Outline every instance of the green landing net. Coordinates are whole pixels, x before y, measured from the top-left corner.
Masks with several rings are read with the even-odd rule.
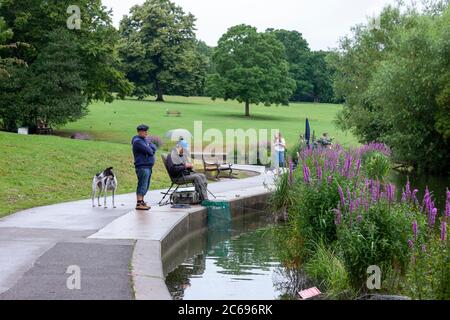
[[[230,206],[229,202],[225,201],[211,201],[202,201],[202,205],[206,207],[208,212],[208,227],[213,228],[219,230],[229,230],[231,227],[231,222],[232,218],[231,213]]]

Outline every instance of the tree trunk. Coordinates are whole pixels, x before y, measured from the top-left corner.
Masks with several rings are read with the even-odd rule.
[[[156,101],[159,102],[164,102],[163,94],[162,90],[158,90],[157,95]]]
[[[249,101],[246,101],[245,104],[245,116],[248,117],[250,116],[250,114]]]

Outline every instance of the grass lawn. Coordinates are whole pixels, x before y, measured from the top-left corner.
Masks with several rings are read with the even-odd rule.
[[[69,136],[72,132],[88,133],[94,141],[81,141],[52,136],[24,136],[15,134],[0,132],[0,217],[23,209],[67,201],[90,198],[92,175],[112,165],[119,178],[119,193],[135,192],[136,184],[130,141],[138,124],[146,123],[151,126],[151,134],[163,137],[168,130],[179,128],[185,128],[193,132],[194,121],[203,121],[203,129],[216,128],[223,132],[227,129],[280,129],[284,134],[289,146],[294,146],[300,133],[304,132],[305,118],[309,117],[312,130],[318,135],[326,131],[339,142],[345,145],[357,143],[354,137],[338,130],[333,123],[334,116],[341,106],[329,104],[292,104],[288,107],[279,107],[251,106],[251,118],[244,117],[244,105],[232,101],[226,102],[219,100],[215,102],[208,98],[166,97],[166,103],[158,103],[147,100],[118,100],[111,104],[97,103],[91,105],[89,115],[83,119],[57,130],[58,135]],[[152,180],[152,189],[168,187],[169,181],[158,154]],[[181,117],[166,117],[166,110],[182,112]],[[238,177],[243,178],[244,174],[240,173]]]
[[[305,132],[305,118],[309,117],[311,130],[315,130],[316,136],[320,136],[323,132],[327,132],[339,142],[344,145],[357,144],[356,140],[351,134],[347,134],[337,129],[332,121],[341,106],[330,104],[294,103],[289,106],[272,106],[268,107],[252,105],[250,110],[251,114],[249,118],[244,116],[244,105],[234,101],[228,101],[218,100],[214,102],[210,98],[202,97],[166,97],[166,103],[159,103],[148,100],[118,100],[111,104],[97,103],[91,105],[89,115],[80,121],[70,124],[59,130],[59,134],[66,135],[76,132],[88,133],[93,139],[125,143],[129,143],[131,138],[135,133],[135,129],[138,124],[145,123],[151,126],[150,133],[161,137],[170,129],[184,128],[193,133],[194,121],[203,121],[203,131],[210,128],[216,128],[225,133],[225,129],[280,129],[286,139],[288,146],[294,146],[298,140],[299,134]],[[181,117],[166,116],[166,110],[178,111],[182,113]]]
[[[91,183],[93,175],[109,166],[113,166],[119,180],[118,193],[132,193],[136,187],[136,179],[130,145],[104,142],[74,140],[50,136],[26,136],[8,133],[0,132],[0,217],[4,216],[22,209],[68,201],[89,198],[91,191]],[[156,165],[152,179],[152,190],[166,187],[169,181],[160,160]]]

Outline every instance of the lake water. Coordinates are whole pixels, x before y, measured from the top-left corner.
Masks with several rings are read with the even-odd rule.
[[[274,230],[282,227],[272,224],[273,217],[265,216],[256,216],[238,221],[233,221],[232,229],[227,231],[207,230],[191,241],[196,242],[200,241],[203,245],[197,253],[189,257],[180,265],[167,275],[166,283],[173,298],[177,300],[246,300],[255,299],[260,300],[291,299],[295,297],[296,290],[304,279],[298,272],[289,271],[282,267],[277,257],[274,240]]]
[[[419,191],[417,196],[420,202],[422,200],[427,186],[434,196],[436,206],[440,212],[445,209],[446,193],[446,189],[450,187],[450,177],[436,176],[421,174],[406,173],[398,172],[393,170],[390,175],[390,181],[396,185],[400,198],[401,196],[401,192],[404,188],[408,179],[409,179],[411,185],[411,189],[418,189]]]

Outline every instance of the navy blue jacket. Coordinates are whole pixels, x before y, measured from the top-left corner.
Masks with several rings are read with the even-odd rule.
[[[136,168],[152,168],[155,162],[155,154],[158,148],[152,143],[148,143],[145,138],[139,136],[135,136],[132,140],[132,147],[135,161],[134,164]]]

